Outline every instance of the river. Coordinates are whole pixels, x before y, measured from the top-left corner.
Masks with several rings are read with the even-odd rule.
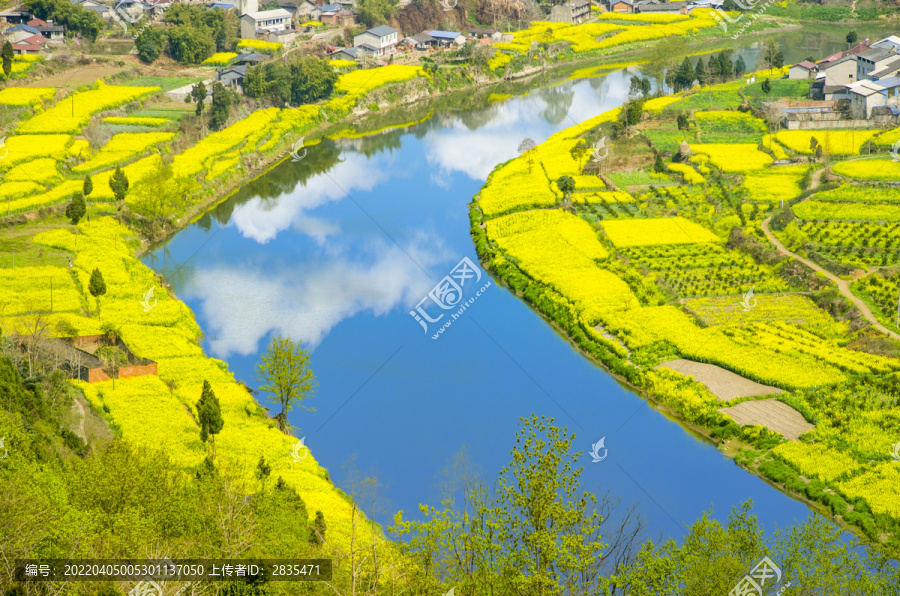
[[[720,520],[747,498],[768,531],[804,520],[811,510],[735,465],[709,443],[689,433],[579,354],[537,314],[506,289],[492,285],[435,341],[408,313],[464,256],[478,263],[469,232],[467,205],[495,165],[517,155],[517,147],[526,136],[540,142],[557,131],[624,103],[629,75],[619,72],[600,78],[564,82],[477,109],[441,114],[419,125],[366,138],[313,145],[299,163],[287,160],[145,256],[144,262],[166,275],[178,296],[193,309],[206,335],[203,345],[207,353],[226,360],[237,378],[257,387],[256,363],[273,333],[288,334],[312,349],[311,365],[318,379],[317,393],[309,403],[316,412],[292,411],[289,421],[339,487],[348,477],[342,466],[354,455],[360,472],[378,476],[385,501],[375,519],[387,525],[396,509],[419,518],[418,504],[439,504],[442,470],[464,447],[473,465],[489,480],[509,461],[520,417],[536,414],[550,416],[576,434],[576,448],[583,450],[584,487],[597,491],[609,490],[626,503],[638,502],[654,533],[678,539],[707,508]],[[782,39],[789,63],[846,47],[841,37],[794,32]],[[760,37],[738,47],[751,70],[760,54]],[[595,464],[586,453],[603,437],[607,456]]]

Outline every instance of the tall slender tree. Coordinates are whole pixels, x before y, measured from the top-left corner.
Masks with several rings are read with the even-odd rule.
[[[296,403],[308,411],[315,411],[304,405],[303,401],[312,397],[315,385],[315,377],[309,366],[309,351],[301,347],[302,340],[294,341],[287,337],[276,336],[271,340],[266,353],[262,355],[257,370],[264,384],[259,389],[270,393],[281,404],[282,410],[276,417],[279,428],[285,433],[289,428],[288,413]]]
[[[210,439],[212,450],[212,456],[214,459],[216,455],[215,444],[215,435],[221,432],[224,425],[224,421],[221,414],[220,403],[208,381],[204,380],[201,396],[196,405],[198,420],[201,427],[200,438],[203,443]]]
[[[0,56],[2,56],[2,66],[4,75],[8,77],[11,73],[14,56],[14,52],[10,41],[5,41],[0,52]]]

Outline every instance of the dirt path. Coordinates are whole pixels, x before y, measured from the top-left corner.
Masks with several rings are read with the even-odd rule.
[[[811,261],[789,251],[770,231],[769,224],[772,217],[771,215],[762,222],[761,226],[764,233],[780,252],[806,265],[815,271],[820,272],[836,284],[841,294],[854,303],[866,319],[877,329],[895,339],[900,340],[900,335],[889,330],[879,322],[867,305],[850,291],[850,282],[842,279],[829,272]],[[810,189],[818,188],[823,170],[818,170],[813,174]]]
[[[78,435],[84,440],[86,440],[85,429],[85,420],[86,414],[83,405],[80,400],[76,397],[74,400],[73,407],[79,417],[79,428]]]

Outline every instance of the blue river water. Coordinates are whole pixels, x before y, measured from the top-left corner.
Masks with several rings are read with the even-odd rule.
[[[478,263],[469,232],[468,205],[494,166],[517,155],[517,147],[526,136],[540,143],[555,132],[624,103],[629,75],[617,72],[602,78],[566,82],[480,109],[440,115],[408,129],[359,140],[313,145],[301,162],[286,161],[143,258],[146,264],[166,274],[178,296],[193,309],[206,335],[203,344],[208,354],[226,360],[239,379],[257,387],[256,364],[272,334],[288,334],[312,349],[311,364],[319,384],[309,412],[297,410],[289,415],[292,426],[339,487],[348,478],[342,467],[354,454],[361,473],[377,475],[387,502],[375,519],[387,525],[396,509],[419,518],[418,504],[439,505],[441,471],[462,448],[490,481],[509,460],[521,416],[549,415],[576,435],[576,448],[583,451],[583,485],[590,490],[609,491],[626,503],[637,502],[653,533],[677,539],[710,506],[719,520],[748,498],[767,531],[806,519],[811,510],[738,467],[717,450],[653,408],[585,358],[521,300],[502,287],[489,285],[436,340],[409,314],[464,257]],[[602,461],[594,462],[587,452],[603,437]],[[474,279],[466,279],[465,298],[471,301]],[[422,308],[434,318],[437,314],[432,298]],[[490,280],[482,273],[478,288]]]

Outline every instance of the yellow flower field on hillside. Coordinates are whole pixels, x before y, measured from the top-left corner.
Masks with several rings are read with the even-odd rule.
[[[618,247],[643,246],[673,244],[687,244],[707,242],[718,242],[719,238],[710,231],[700,225],[680,217],[671,218],[607,220],[601,222],[602,227],[611,241]]]
[[[33,88],[25,87],[8,87],[0,91],[0,105],[17,106],[29,106],[36,103],[40,104],[46,99],[52,98],[56,94],[56,89],[51,87],[37,87]]]
[[[107,85],[98,80],[94,89],[77,92],[59,101],[51,108],[27,120],[20,122],[16,130],[21,134],[32,133],[77,133],[87,124],[93,114],[113,108],[159,91],[160,87],[144,87]]]
[[[90,172],[106,167],[122,163],[138,155],[147,153],[150,148],[170,140],[174,137],[175,133],[142,132],[144,133],[121,133],[114,136],[102,147],[100,151],[85,162],[72,168],[73,172],[83,173]]]
[[[820,146],[831,155],[858,155],[862,146],[876,135],[879,131],[857,130],[851,129],[849,130],[781,130],[774,136],[778,141],[787,147],[799,153],[812,154],[817,151],[811,147],[811,141],[814,137]]]

